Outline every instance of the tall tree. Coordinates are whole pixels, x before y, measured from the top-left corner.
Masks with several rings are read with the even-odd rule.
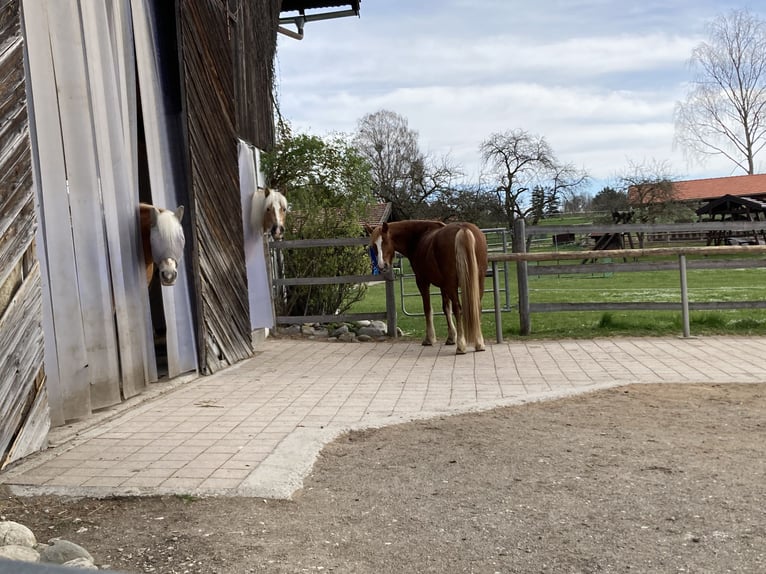
[[[437,202],[441,195],[454,189],[454,180],[462,174],[460,168],[452,163],[447,157],[435,159],[421,152],[419,148],[417,131],[410,129],[406,118],[390,110],[380,110],[362,117],[359,121],[354,143],[370,165],[375,193],[380,200],[392,203],[392,219],[398,220],[429,216],[431,203]]]
[[[745,10],[735,10],[714,20],[710,28],[709,40],[701,43],[693,50],[690,62],[695,75],[685,101],[677,103],[675,113],[676,139],[693,158],[700,159],[709,156],[724,156],[748,174],[756,173],[755,157],[766,145],[766,22]]]
[[[629,206],[628,199],[628,195],[626,190],[618,191],[611,187],[606,186],[594,196],[590,207],[595,211],[601,211],[606,212],[608,218],[613,211],[623,211],[627,210]]]
[[[527,218],[534,213],[543,214],[551,206],[559,204],[562,199],[576,190],[588,180],[588,174],[570,165],[560,163],[545,138],[533,135],[521,129],[516,129],[500,133],[494,133],[479,146],[483,164],[495,188],[497,199],[502,208],[510,229],[517,218]],[[545,193],[535,195],[536,202],[530,198],[536,188],[545,188]]]

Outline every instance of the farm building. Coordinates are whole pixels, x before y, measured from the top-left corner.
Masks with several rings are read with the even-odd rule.
[[[0,468],[45,447],[49,428],[82,418],[142,393],[153,381],[188,374],[209,374],[253,355],[253,331],[272,324],[270,296],[261,236],[249,229],[249,201],[257,186],[265,185],[258,167],[259,153],[274,144],[273,63],[279,33],[301,39],[305,22],[359,13],[359,2],[208,0],[153,1],[149,0],[5,0],[0,3],[0,115],[0,151]],[[138,204],[142,201],[169,208],[185,206],[182,222],[186,243],[174,287],[147,286],[139,231]]]
[[[766,174],[758,174],[675,182],[673,187],[676,199],[685,202],[693,202],[699,205],[695,212],[701,221],[766,221]],[[762,231],[743,234],[735,234],[729,231],[707,233],[708,244],[738,244],[766,242],[766,237]]]

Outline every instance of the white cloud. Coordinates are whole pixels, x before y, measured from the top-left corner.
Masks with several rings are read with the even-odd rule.
[[[450,0],[413,2],[362,0],[362,18],[308,24],[303,42],[281,39],[278,51],[278,81],[282,112],[297,128],[321,135],[334,131],[352,132],[361,116],[385,108],[403,115],[420,135],[421,148],[437,155],[449,154],[452,160],[463,165],[470,181],[479,177],[479,143],[494,132],[520,128],[547,138],[560,160],[586,169],[599,181],[607,179],[625,167],[628,161],[669,160],[678,175],[694,177],[731,174],[730,165],[710,163],[704,168],[687,166],[680,152],[673,149],[673,112],[676,101],[682,98],[689,73],[685,66],[693,47],[704,37],[704,23],[727,7],[711,1],[645,2],[626,12],[625,3],[596,0],[540,2],[519,7],[517,2]]]

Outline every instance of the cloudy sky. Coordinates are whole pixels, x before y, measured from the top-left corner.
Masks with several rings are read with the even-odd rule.
[[[688,62],[692,49],[707,37],[706,27],[715,16],[740,7],[766,18],[762,2],[749,4],[707,0],[540,0],[532,3],[509,0],[361,0],[361,16],[307,23],[302,42],[279,35],[276,71],[281,112],[298,131],[324,136],[334,131],[353,132],[360,117],[385,108],[403,116],[418,134],[421,150],[437,156],[447,155],[464,169],[467,181],[478,182],[481,170],[478,145],[491,134],[519,128],[546,138],[560,161],[588,170],[594,180],[593,194],[630,165],[669,160],[672,173],[682,179],[738,175],[730,162],[709,160],[706,164],[688,163],[674,143],[674,104],[684,98],[691,75]]]

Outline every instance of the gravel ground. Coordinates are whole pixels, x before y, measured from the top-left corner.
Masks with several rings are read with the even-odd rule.
[[[309,572],[375,573],[402,572],[551,573],[625,572],[766,573],[766,384],[744,385],[636,385],[564,399],[408,423],[347,434],[326,447],[301,492],[291,501],[184,497],[85,499],[0,496],[0,516],[28,525],[42,542],[60,536],[86,547],[99,565],[123,572],[192,573]]]

